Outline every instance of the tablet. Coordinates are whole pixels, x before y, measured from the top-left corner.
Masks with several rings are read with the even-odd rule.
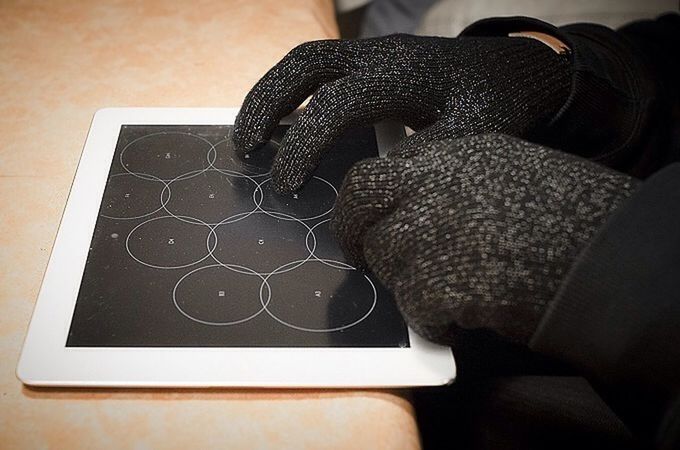
[[[422,340],[405,325],[389,293],[375,277],[352,266],[344,258],[328,226],[342,177],[356,160],[381,154],[400,136],[395,126],[384,125],[354,130],[341,137],[300,192],[284,196],[273,191],[269,170],[273,157],[291,119],[281,122],[269,143],[241,159],[235,155],[231,137],[237,108],[108,108],[95,113],[44,278],[16,372],[25,384],[45,386],[207,387],[375,387],[437,385],[449,383],[456,377],[452,350]]]

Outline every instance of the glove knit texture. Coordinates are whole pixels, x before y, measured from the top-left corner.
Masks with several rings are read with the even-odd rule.
[[[630,195],[638,184],[637,180],[583,159],[507,136],[490,134],[424,144],[415,149],[419,155],[410,159],[386,158],[363,160],[350,170],[342,186],[331,225],[347,255],[356,263],[369,268],[394,293],[397,304],[410,326],[427,339],[451,345],[458,329],[487,328],[518,343],[527,343],[576,257],[620,203]]]
[[[281,118],[290,113],[310,95],[314,94],[307,107],[286,134],[274,162],[272,173],[275,188],[284,194],[296,190],[308,179],[325,152],[347,128],[366,125],[388,118],[396,118],[418,132],[400,147],[409,147],[409,142],[422,142],[489,132],[498,132],[527,137],[538,127],[546,125],[567,100],[571,79],[571,67],[567,56],[559,55],[542,43],[526,38],[489,37],[471,38],[445,38],[394,35],[375,39],[314,41],[296,47],[264,76],[249,93],[236,120],[233,140],[240,154],[250,151],[267,141]]]

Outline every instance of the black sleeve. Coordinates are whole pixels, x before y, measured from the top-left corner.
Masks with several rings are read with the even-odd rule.
[[[680,443],[680,306],[680,164],[675,163],[651,176],[614,214],[578,258],[549,307],[530,343],[532,350],[570,362],[599,384],[610,405],[636,432],[657,443],[657,448],[673,448]]]
[[[538,132],[531,140],[585,157],[643,179],[671,162],[680,160],[680,104],[678,100],[680,32],[680,15],[671,13],[653,21],[636,22],[617,31],[596,24],[575,24],[559,28],[535,19],[516,17],[487,19],[474,23],[461,33],[461,37],[476,36],[500,36],[519,31],[538,31],[558,37],[569,46],[573,73],[570,97],[547,128]]]
[[[577,364],[600,379],[618,383],[634,382],[671,388],[680,387],[680,164],[673,164],[648,179],[614,214],[578,258],[550,306],[531,341],[531,348]]]

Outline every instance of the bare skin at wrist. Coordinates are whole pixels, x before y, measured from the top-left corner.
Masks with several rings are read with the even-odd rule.
[[[517,32],[513,32],[508,34],[509,37],[521,37],[533,39],[543,43],[549,47],[554,51],[559,54],[565,54],[570,52],[570,48],[563,42],[559,39],[552,35],[540,32],[534,31],[521,31]]]

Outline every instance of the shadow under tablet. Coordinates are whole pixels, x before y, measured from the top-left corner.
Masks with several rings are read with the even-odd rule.
[[[278,144],[287,127],[278,127],[270,143],[242,160],[235,156],[230,137],[232,125],[169,126],[126,125],[121,128],[75,308],[67,342],[68,347],[409,347],[408,331],[389,294],[375,278],[352,267],[345,260],[327,226],[342,178],[354,161],[378,155],[373,128],[357,129],[341,138],[320,165],[314,176],[296,195],[280,196],[272,190],[269,169]]]

